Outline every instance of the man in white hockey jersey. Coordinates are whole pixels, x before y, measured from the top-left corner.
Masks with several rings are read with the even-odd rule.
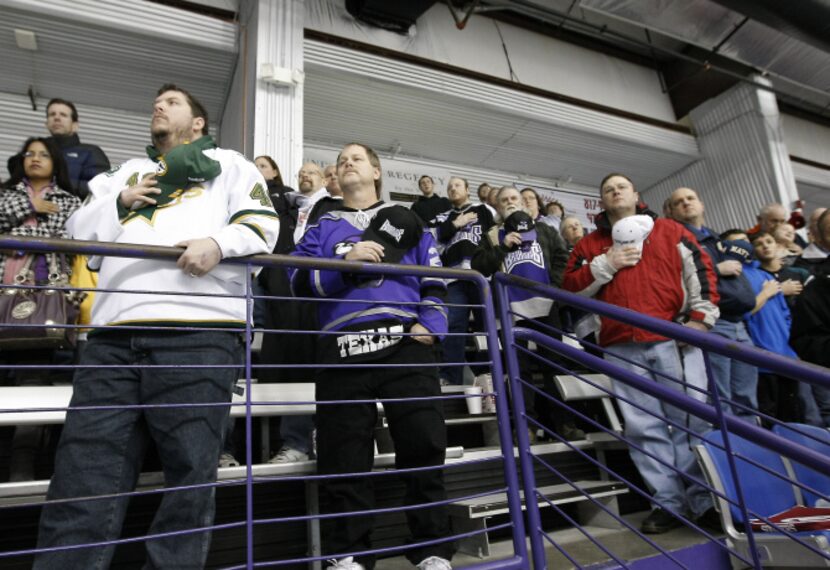
[[[91,547],[60,550],[39,555],[34,563],[37,569],[108,568],[115,546],[101,544],[118,538],[129,498],[112,496],[134,490],[148,441],[156,443],[167,487],[187,487],[214,483],[229,411],[228,404],[242,361],[242,334],[246,318],[245,299],[211,295],[245,295],[246,267],[241,265],[218,265],[221,259],[273,251],[279,224],[261,175],[253,164],[234,151],[217,148],[208,133],[208,116],[202,105],[186,91],[168,83],[158,91],[151,122],[152,145],[147,147],[148,158],[134,159],[90,181],[90,198],[66,224],[74,238],[111,242],[183,247],[178,261],[106,257],[100,265],[99,287],[92,313],[92,325],[105,327],[91,331],[73,382],[72,407],[106,407],[68,412],[40,525],[38,545],[43,548],[99,543]],[[146,540],[147,568],[200,568],[205,564],[211,532],[197,530],[212,525],[214,513],[213,487],[166,491],[148,533],[162,536]]]

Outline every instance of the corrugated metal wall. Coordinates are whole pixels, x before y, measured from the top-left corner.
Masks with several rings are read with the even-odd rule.
[[[689,113],[704,158],[643,191],[643,196],[657,211],[672,191],[681,186],[691,187],[698,191],[706,205],[706,224],[717,230],[752,226],[761,207],[769,202],[781,202],[789,207],[797,194],[792,168],[784,141],[777,105],[773,95],[747,84],[740,84]]]
[[[335,145],[357,139],[377,149],[391,149],[400,146],[404,154],[459,164],[468,164],[490,170],[521,173],[552,179],[571,179],[585,185],[596,185],[608,171],[638,171],[644,185],[653,184],[699,157],[696,140],[687,133],[653,125],[463,76],[315,40],[305,40],[305,120],[304,135],[306,144]]]
[[[809,217],[816,208],[823,207],[830,207],[830,170],[797,162],[792,163],[800,198],[804,203],[804,212],[805,217]]]
[[[223,105],[236,52],[237,27],[235,23],[146,0],[51,0],[45,3],[26,0],[1,0],[0,5],[0,74],[3,92],[25,94],[30,87],[46,98],[59,97],[92,105],[120,108],[140,112],[148,108],[156,91],[163,83],[172,82],[188,89],[202,102],[213,117],[217,117]],[[13,37],[16,29],[31,31],[36,35],[37,51],[17,49]]]
[[[619,140],[631,143],[643,143],[686,155],[696,155],[697,149],[693,139],[687,134],[559,101],[483,82],[479,80],[459,76],[443,71],[390,59],[384,57],[314,40],[305,40],[305,66],[335,70],[341,73],[347,73],[366,82],[408,86],[439,93],[445,97],[463,100],[475,104],[484,104],[495,109],[509,110],[514,115],[531,119],[537,119],[549,124],[572,129],[576,131],[602,134],[610,140]]]
[[[438,2],[420,16],[409,34],[397,34],[362,23],[347,13],[344,0],[304,0],[306,7],[306,28],[480,73],[548,91],[669,122],[676,121],[669,97],[661,88],[659,73],[654,68],[641,65],[519,26],[490,18],[486,12],[472,15],[462,31],[457,28],[444,2]],[[564,13],[570,2],[545,0],[537,4],[558,4]],[[533,2],[516,2],[526,7]],[[513,2],[498,2],[507,5]]]
[[[221,117],[217,116],[219,129],[216,137],[217,143],[221,146],[234,149],[243,154],[257,151],[249,151],[253,144],[253,134],[255,111],[251,94],[255,92],[257,78],[256,65],[257,28],[256,23],[258,3],[245,1],[241,4],[239,15],[239,46],[233,73],[229,80],[230,84]]]
[[[148,101],[148,111],[142,114],[109,108],[77,105],[80,125],[79,135],[82,142],[96,144],[104,150],[114,167],[129,158],[144,155],[144,148],[149,142],[149,127],[151,111]],[[37,111],[33,110],[28,97],[0,92],[0,179],[7,179],[6,163],[8,158],[19,151],[25,139],[31,136],[50,136],[44,124],[47,99],[37,99]]]

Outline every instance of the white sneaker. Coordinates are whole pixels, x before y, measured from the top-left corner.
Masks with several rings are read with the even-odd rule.
[[[495,395],[491,394],[495,391],[491,373],[485,373],[476,377],[473,382],[473,386],[479,386],[484,394],[490,394],[482,397],[482,413],[495,413],[496,411]]]
[[[267,462],[270,464],[284,464],[310,460],[308,454],[298,450],[285,446],[284,446]]]
[[[327,561],[330,563],[326,570],[365,570],[364,566],[354,561],[353,557],[347,557],[339,560],[334,559]]]
[[[452,570],[452,567],[449,561],[443,558],[436,556],[430,556],[419,563],[415,566],[420,570]]]
[[[220,455],[218,465],[219,468],[236,467],[240,465],[240,464],[235,458],[232,454],[225,452]]]

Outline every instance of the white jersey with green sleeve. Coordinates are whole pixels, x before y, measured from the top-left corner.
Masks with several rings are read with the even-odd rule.
[[[208,182],[192,184],[170,193],[167,202],[139,212],[119,208],[118,199],[122,190],[157,172],[158,164],[149,158],[131,160],[107,173],[100,174],[89,182],[90,193],[85,204],[67,221],[67,228],[72,238],[116,243],[172,246],[189,239],[212,238],[218,244],[224,258],[272,252],[277,238],[280,223],[268,196],[265,182],[255,165],[235,151],[213,148],[202,152],[221,164],[221,174]],[[102,289],[145,291],[145,293],[97,292],[92,312],[92,325],[135,324],[182,326],[199,324],[236,327],[245,326],[246,304],[244,298],[211,297],[202,295],[245,295],[246,269],[243,265],[220,264],[206,275],[194,278],[177,267],[175,261],[108,257],[100,261],[98,286]],[[190,293],[186,295],[163,295],[162,292]]]

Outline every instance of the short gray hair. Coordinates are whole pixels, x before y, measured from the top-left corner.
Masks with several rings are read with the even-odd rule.
[[[577,221],[582,225],[581,221],[577,216],[573,215],[565,215],[562,219],[560,225],[560,233],[564,238],[564,229],[567,221],[573,219]]]

